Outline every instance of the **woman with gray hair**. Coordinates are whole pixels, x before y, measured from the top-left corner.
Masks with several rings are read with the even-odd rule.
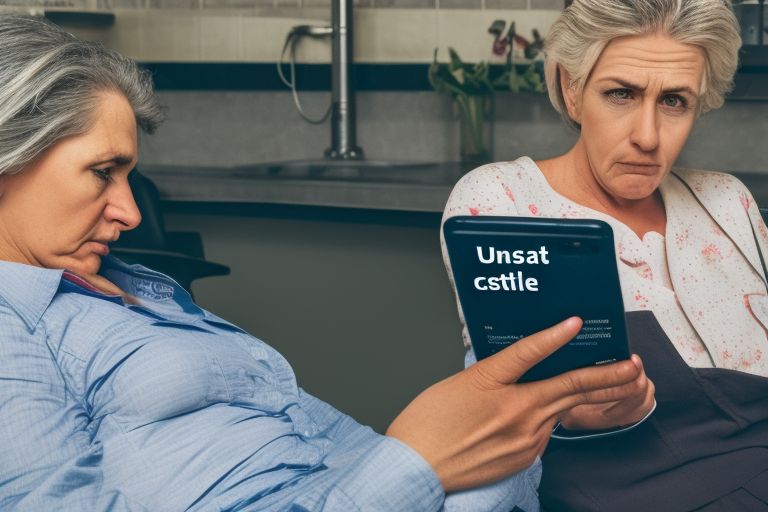
[[[109,255],[109,244],[141,221],[127,179],[137,160],[137,126],[150,132],[161,119],[149,78],[129,60],[98,45],[83,42],[41,19],[0,15],[0,440],[0,511],[334,510],[339,511],[537,510],[538,458],[559,413],[576,405],[609,401],[644,402],[649,385],[638,361],[626,361],[599,368],[582,369],[537,383],[517,385],[517,378],[576,334],[581,322],[571,318],[423,391],[392,423],[382,436],[300,389],[289,363],[268,345],[194,304],[189,294],[171,278],[138,265],[127,265]]]
[[[624,435],[579,441],[552,441],[543,459],[542,504],[552,510],[768,510],[768,291],[764,261],[768,243],[768,232],[751,194],[738,180],[726,174],[672,168],[700,114],[722,105],[736,69],[740,42],[737,22],[727,0],[575,0],[555,22],[547,36],[545,70],[550,99],[567,123],[580,133],[575,145],[563,155],[537,162],[525,156],[515,161],[485,165],[464,176],[452,192],[443,219],[458,215],[491,215],[600,219],[612,226],[632,350],[642,356],[648,376],[655,384],[658,407],[650,419]],[[559,438],[569,436],[569,430],[606,427],[623,422],[611,404],[576,407],[560,416]],[[594,422],[595,411],[602,410],[601,421]]]

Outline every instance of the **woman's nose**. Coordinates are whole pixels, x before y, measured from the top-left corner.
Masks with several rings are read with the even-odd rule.
[[[649,152],[655,150],[659,143],[659,136],[658,113],[655,103],[651,104],[650,102],[647,104],[643,104],[637,112],[633,121],[632,132],[630,138],[631,143],[644,152]]]
[[[113,183],[113,189],[105,212],[105,216],[108,221],[113,221],[118,224],[120,231],[124,231],[133,229],[139,225],[142,219],[141,214],[135,201],[129,183],[127,179],[123,179]]]

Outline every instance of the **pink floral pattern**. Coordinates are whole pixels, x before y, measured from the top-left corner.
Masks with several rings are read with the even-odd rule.
[[[763,242],[768,242],[768,230],[762,222],[753,199],[744,186],[734,178],[726,174],[682,171],[665,179],[660,188],[667,212],[667,233],[648,232],[641,239],[624,224],[607,215],[575,203],[554,191],[531,158],[524,157],[515,161],[487,165],[470,172],[454,187],[443,216],[464,215],[468,208],[481,214],[538,216],[558,218],[596,218],[608,222],[613,228],[626,311],[651,309],[685,361],[693,367],[722,367],[768,376],[768,360],[762,356],[768,345],[768,296],[751,229],[744,211],[751,217]]]

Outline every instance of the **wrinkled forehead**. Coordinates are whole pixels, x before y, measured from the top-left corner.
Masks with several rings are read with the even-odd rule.
[[[612,40],[604,49],[593,68],[588,81],[596,81],[617,78],[646,87],[660,84],[665,88],[688,88],[698,94],[702,94],[705,75],[705,60],[704,51],[698,46],[682,43],[669,36],[661,34],[621,37]]]

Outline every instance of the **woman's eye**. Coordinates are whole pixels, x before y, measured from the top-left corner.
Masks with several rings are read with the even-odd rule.
[[[605,95],[611,100],[615,102],[622,102],[631,99],[632,93],[631,95],[631,90],[627,89],[614,89],[606,92]]]
[[[97,178],[106,183],[111,182],[113,178],[111,172],[113,168],[97,169],[95,168],[91,170]]]
[[[682,97],[678,95],[667,95],[662,98],[662,104],[666,107],[677,109],[683,109],[687,107],[687,101]]]

